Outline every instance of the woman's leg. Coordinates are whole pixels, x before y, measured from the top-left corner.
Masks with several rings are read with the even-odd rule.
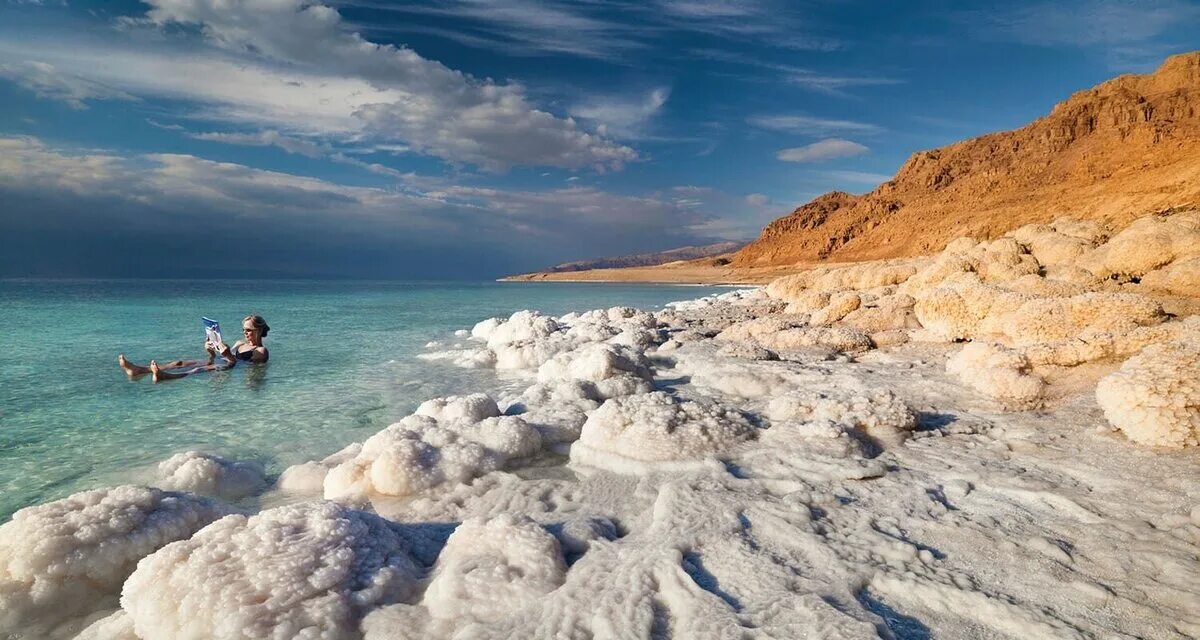
[[[151,372],[151,368],[132,363],[125,358],[124,354],[120,354],[118,357],[118,361],[119,365],[131,379],[134,379]]]
[[[210,371],[222,371],[233,367],[232,365],[216,364],[207,364],[202,361],[196,361],[202,364],[182,371],[170,371],[165,368],[158,365],[155,361],[151,361],[149,369],[153,375],[153,381],[156,382],[167,380],[183,378],[194,373]]]

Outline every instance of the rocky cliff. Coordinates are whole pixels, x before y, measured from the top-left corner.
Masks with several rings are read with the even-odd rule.
[[[911,156],[891,181],[860,197],[838,191],[825,194],[766,226],[760,237],[735,255],[734,266],[749,267],[827,260],[850,261],[927,254],[941,250],[949,240],[966,235],[990,239],[1024,224],[1046,222],[1065,216],[1095,220],[1121,226],[1144,214],[1200,203],[1200,51],[1170,57],[1154,74],[1123,75],[1071,96],[1045,116],[1020,129],[989,134]]]

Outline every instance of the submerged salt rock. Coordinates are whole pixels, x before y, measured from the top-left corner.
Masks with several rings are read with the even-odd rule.
[[[179,490],[231,500],[236,500],[262,492],[268,485],[261,465],[253,462],[233,461],[222,457],[194,451],[189,451],[174,455],[160,463],[157,468],[158,475],[157,486],[167,489]]]
[[[1179,448],[1200,445],[1200,347],[1193,343],[1161,343],[1152,345],[1124,363],[1119,370],[1102,379],[1096,388],[1096,397],[1108,421],[1133,441],[1141,444]]]
[[[994,343],[978,342],[967,345],[958,353],[949,359],[946,366],[947,372],[958,376],[961,380],[981,393],[999,402],[1007,409],[1020,410],[1035,408],[1041,405],[1045,382],[1034,373],[1027,357],[1021,352]]]
[[[20,510],[0,528],[0,635],[22,632],[28,637],[39,637],[66,621],[113,607],[122,584],[140,560],[169,543],[186,538],[229,511],[211,499],[152,488],[128,485],[77,493],[60,500]]]
[[[714,403],[704,403],[680,399],[660,391],[608,400],[590,415],[583,427],[579,441],[572,445],[570,454],[572,462],[605,468],[622,473],[636,473],[691,465],[719,454],[753,435],[753,428],[742,414]]]
[[[141,638],[359,638],[359,620],[372,608],[402,600],[410,595],[420,574],[394,524],[374,515],[326,501],[278,507],[253,516],[233,515],[220,520],[189,539],[166,546],[142,562],[122,589],[121,603]]]
[[[287,493],[318,496],[322,494],[325,479],[329,471],[340,464],[354,458],[362,450],[362,443],[353,443],[319,461],[310,461],[288,467],[280,476],[276,484],[276,488]]]
[[[472,518],[463,521],[449,538],[436,563],[433,576],[421,602],[433,617],[460,622],[495,622],[510,616],[557,588],[565,581],[566,567],[558,540],[541,526],[526,517],[505,514],[492,519]]]

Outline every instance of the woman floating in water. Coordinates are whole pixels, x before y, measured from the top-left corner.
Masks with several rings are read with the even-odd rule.
[[[261,315],[249,315],[242,321],[245,339],[235,343],[232,348],[223,344],[218,347],[206,341],[205,349],[208,354],[207,360],[176,360],[160,365],[152,359],[148,367],[135,364],[127,360],[123,354],[118,356],[119,365],[132,380],[149,373],[155,382],[172,379],[182,378],[197,372],[226,370],[235,366],[238,361],[253,363],[264,363],[268,361],[269,353],[263,342],[270,329]],[[222,358],[223,362],[215,362],[218,355]]]

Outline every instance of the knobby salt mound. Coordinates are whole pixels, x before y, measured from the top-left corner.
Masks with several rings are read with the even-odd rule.
[[[1123,432],[1129,439],[1143,444],[1170,447],[1200,446],[1200,346],[1195,344],[1163,343],[1149,346],[1136,356],[1125,362],[1119,370],[1102,379],[1096,388],[1096,398],[1110,423]]]
[[[359,637],[359,621],[371,609],[410,597],[420,573],[395,525],[377,516],[329,502],[278,507],[253,516],[231,515],[212,524],[189,539],[170,544],[141,562],[122,589],[121,604],[139,638],[211,638],[215,640],[239,638],[295,638],[334,639]]]
[[[163,488],[183,491],[230,500],[236,500],[262,492],[268,486],[262,467],[255,463],[229,460],[223,457],[191,451],[174,455],[157,466],[158,478],[155,484]]]
[[[121,486],[112,488],[81,492],[60,500],[18,511],[9,522],[0,527],[0,634],[22,634],[26,637],[69,637],[90,614],[114,608],[121,586],[141,559],[172,542],[185,539],[230,510],[207,498],[137,486]]]

